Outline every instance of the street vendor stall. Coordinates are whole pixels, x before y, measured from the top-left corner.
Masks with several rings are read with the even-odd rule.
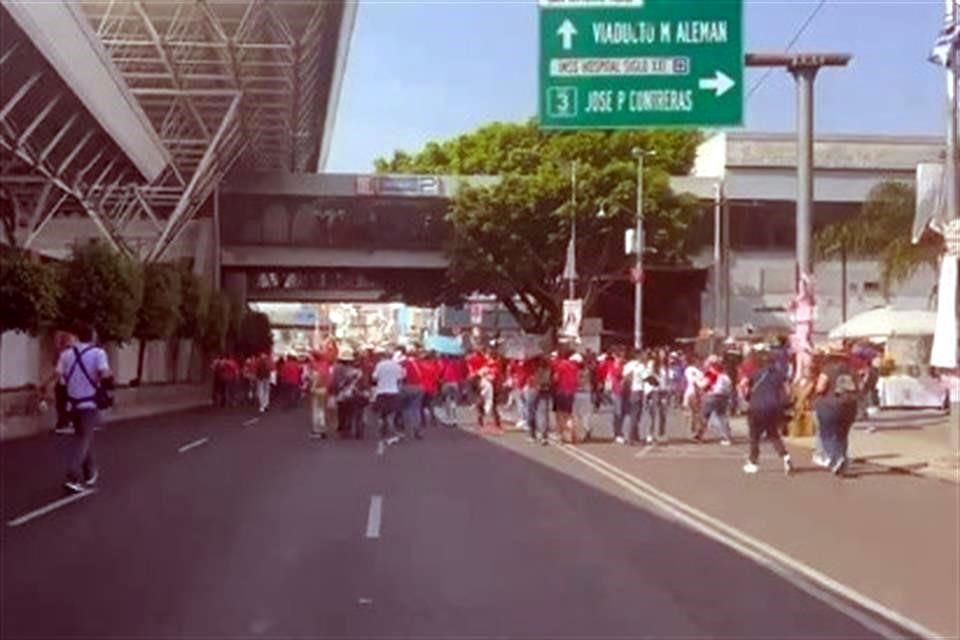
[[[830,339],[867,339],[883,348],[881,374],[877,384],[877,394],[880,408],[942,408],[949,405],[949,390],[941,379],[931,374],[928,364],[931,344],[936,324],[936,312],[920,310],[901,310],[885,307],[859,314],[830,331]]]

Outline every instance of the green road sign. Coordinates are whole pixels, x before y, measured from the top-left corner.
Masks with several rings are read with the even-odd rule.
[[[540,85],[539,108],[540,125],[545,128],[613,128],[740,125],[743,118],[743,57],[742,0],[540,0]]]

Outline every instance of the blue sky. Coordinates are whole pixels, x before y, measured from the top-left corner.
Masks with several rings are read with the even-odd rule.
[[[361,0],[345,75],[339,111],[327,170],[333,172],[370,172],[374,158],[401,149],[416,151],[428,140],[453,136],[490,121],[517,121],[536,115],[538,27],[536,1],[407,1]],[[816,130],[821,133],[940,134],[943,130],[944,76],[941,69],[925,60],[942,21],[943,0],[859,1],[828,0],[793,50],[849,52],[855,56],[848,69],[825,69],[816,80]],[[781,51],[817,4],[816,0],[745,0],[746,51],[752,52]],[[785,71],[772,72],[746,105],[746,129],[754,131],[793,131],[794,111],[794,83]],[[748,69],[746,81],[748,90],[764,71]]]

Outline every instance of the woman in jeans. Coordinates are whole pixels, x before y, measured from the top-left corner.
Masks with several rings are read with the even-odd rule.
[[[707,359],[707,370],[700,384],[705,392],[701,406],[701,414],[707,426],[721,434],[720,444],[724,446],[731,446],[732,440],[728,413],[733,390],[732,380],[724,370],[719,356],[714,355]],[[695,436],[698,440],[702,437],[702,433]]]
[[[662,442],[666,436],[666,415],[670,394],[668,383],[669,376],[665,361],[665,353],[659,351],[647,360],[644,384],[644,407],[647,420],[646,434],[645,438],[648,445],[652,445],[655,441]]]
[[[631,352],[630,358],[625,365],[623,371],[623,379],[624,391],[630,390],[627,399],[627,414],[629,418],[629,426],[625,436],[627,444],[631,445],[639,440],[639,429],[644,407],[644,381],[647,376],[644,353],[638,350]]]
[[[830,352],[826,355],[824,367],[816,381],[814,407],[825,454],[828,460],[830,470],[836,475],[843,475],[848,465],[847,440],[849,431],[857,416],[858,400],[858,387],[855,374],[848,360],[847,355],[841,352]]]

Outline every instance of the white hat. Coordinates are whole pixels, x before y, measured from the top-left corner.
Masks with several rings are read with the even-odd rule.
[[[575,353],[570,356],[571,361],[579,364],[583,362],[583,357],[580,353]]]

